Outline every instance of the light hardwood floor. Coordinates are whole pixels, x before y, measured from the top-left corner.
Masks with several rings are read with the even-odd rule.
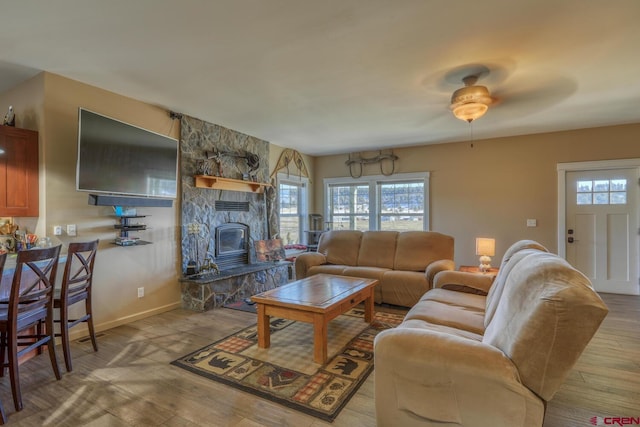
[[[28,361],[21,367],[24,410],[18,413],[13,410],[8,378],[0,379],[0,395],[9,419],[8,425],[23,426],[85,426],[234,426],[245,427],[268,426],[375,426],[373,375],[367,380],[334,422],[330,424],[169,365],[172,360],[254,323],[256,319],[254,314],[226,309],[218,309],[207,313],[195,313],[184,310],[175,310],[106,331],[98,338],[99,352],[94,353],[89,342],[73,342],[72,347],[74,372],[63,374],[62,380],[56,381],[45,353]],[[588,426],[592,416],[619,416],[640,417],[640,297],[604,294],[603,298],[610,309],[610,313],[560,390],[549,404],[544,427]],[[64,369],[61,349],[58,345],[60,368]]]

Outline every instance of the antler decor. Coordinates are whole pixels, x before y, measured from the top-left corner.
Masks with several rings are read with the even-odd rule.
[[[273,178],[277,173],[279,171],[286,168],[287,170],[287,175],[289,175],[289,165],[292,161],[297,168],[301,176],[309,177],[309,173],[307,169],[303,159],[302,154],[295,150],[288,148],[286,148],[281,154],[277,163],[270,177]]]
[[[393,174],[395,170],[395,161],[398,160],[398,156],[394,155],[392,150],[390,153],[384,153],[380,150],[379,153],[376,157],[365,158],[358,154],[358,155],[350,153],[348,160],[344,163],[349,167],[349,171],[352,178],[359,178],[362,176],[363,168],[363,164],[371,164],[380,163],[380,171],[382,175],[389,176]],[[391,161],[391,172],[387,173],[384,171],[382,162],[386,160]],[[359,174],[354,173],[354,165],[359,165]]]
[[[235,153],[237,152],[220,151],[214,148],[214,151],[206,151],[205,155],[208,160],[213,160],[217,163],[220,175],[223,175],[221,161],[222,157],[229,157],[245,159],[249,169],[247,174],[252,177],[254,172],[259,168],[260,159],[258,155],[251,153],[247,151],[241,152]],[[210,174],[205,171],[205,176]]]

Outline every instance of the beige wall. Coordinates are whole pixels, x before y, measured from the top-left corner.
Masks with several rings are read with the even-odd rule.
[[[154,243],[146,246],[122,248],[112,243],[116,234],[114,229],[115,219],[112,208],[88,205],[88,193],[75,191],[75,178],[77,151],[78,108],[82,107],[177,139],[179,135],[179,121],[172,122],[166,110],[110,92],[48,73],[42,73],[31,80],[0,96],[0,103],[13,103],[17,119],[16,125],[39,131],[41,160],[41,192],[40,217],[37,221],[36,233],[49,235],[56,242],[52,229],[54,225],[77,224],[78,237],[60,236],[63,247],[73,240],[82,241],[99,238],[101,242],[96,262],[94,285],[94,310],[97,329],[102,330],[142,317],[179,306],[180,296],[178,278],[179,265],[178,230],[179,201],[175,201],[172,208],[138,208],[139,214],[151,215],[144,219],[150,230],[139,233],[139,237]],[[145,296],[137,299],[137,287],[145,287]],[[30,220],[17,218],[17,222]]]
[[[536,240],[555,252],[557,248],[557,163],[630,158],[640,158],[640,124],[484,140],[480,141],[410,147],[393,150],[399,158],[396,165],[396,173],[431,171],[430,193],[431,213],[431,229],[455,236],[455,260],[457,265],[476,265],[475,237],[496,237],[496,253],[493,264],[497,265],[507,247],[517,240],[527,238]],[[322,210],[324,193],[323,178],[350,176],[345,163],[348,154],[316,157],[315,161],[314,188],[315,206]],[[365,175],[380,174],[378,164],[365,167]],[[526,228],[527,218],[537,219],[537,228]]]

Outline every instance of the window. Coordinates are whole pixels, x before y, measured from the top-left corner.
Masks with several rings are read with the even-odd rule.
[[[627,179],[615,179],[605,180],[582,180],[577,182],[577,199],[576,201],[578,205],[592,205],[627,204]]]
[[[379,183],[378,186],[380,205],[379,214],[379,230],[394,230],[398,231],[415,230],[424,230],[424,182],[414,181],[408,181],[406,182]]]
[[[331,204],[329,222],[333,224],[335,229],[369,230],[369,185],[364,185],[354,184],[350,185],[338,184],[329,187]]]
[[[306,202],[307,198],[308,179],[304,178],[289,178],[284,175],[278,175],[279,224],[280,232],[280,237],[285,245],[303,243],[303,231],[305,227],[305,220],[307,216]]]
[[[371,176],[357,179],[347,178],[337,178],[325,179],[326,211],[326,216],[333,229],[372,230],[390,230],[399,231],[428,229],[428,191],[429,173],[419,174],[397,174],[389,177],[385,176]]]

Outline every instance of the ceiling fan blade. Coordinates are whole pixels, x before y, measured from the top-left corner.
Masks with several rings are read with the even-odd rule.
[[[574,80],[564,77],[555,77],[544,79],[521,79],[527,83],[520,84],[516,82],[511,82],[503,88],[499,88],[492,92],[493,101],[491,107],[500,110],[501,115],[507,115],[511,117],[522,117],[540,112],[552,107],[567,98],[576,91],[577,85]]]

